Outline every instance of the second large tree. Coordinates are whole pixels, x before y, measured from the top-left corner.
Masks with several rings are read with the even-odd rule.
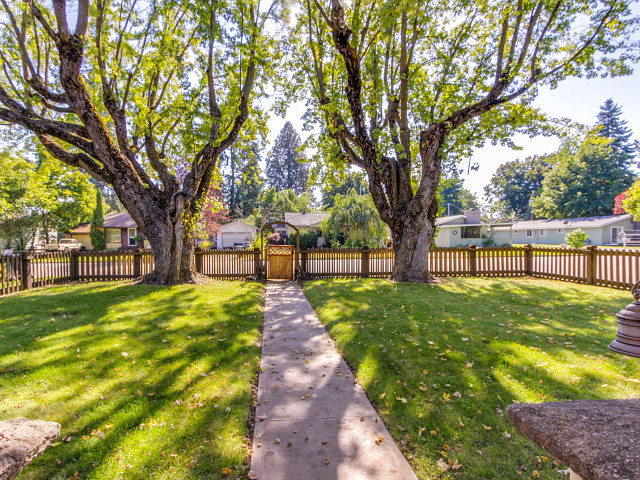
[[[634,60],[630,49],[621,51],[636,20],[631,18],[627,3],[582,1],[496,2],[453,0],[385,2],[355,0],[348,4],[339,0],[305,0],[299,19],[296,65],[307,74],[299,86],[312,93],[314,99],[307,118],[324,126],[317,147],[336,166],[357,165],[366,171],[372,196],[381,217],[392,230],[396,258],[392,280],[420,282],[431,281],[427,254],[433,242],[437,210],[436,191],[444,160],[454,162],[488,140],[508,144],[513,131],[538,132],[544,117],[529,106],[540,85],[554,85],[569,75],[584,76],[602,72],[629,73],[627,62]]]

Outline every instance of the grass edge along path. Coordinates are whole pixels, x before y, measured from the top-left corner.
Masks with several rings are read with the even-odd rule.
[[[305,283],[305,293],[367,394],[419,477],[425,479],[559,479],[562,467],[541,449],[518,433],[505,416],[506,407],[513,402],[532,402],[592,398],[627,398],[640,397],[640,361],[614,354],[606,348],[616,333],[615,314],[632,300],[630,292],[538,279],[459,278],[433,285],[395,284],[382,280],[322,280]]]
[[[248,435],[252,401],[251,392],[259,367],[259,329],[261,325],[264,287],[258,283],[216,282],[203,286],[159,287],[110,282],[85,284],[37,290],[0,299],[0,420],[22,416],[59,422],[62,426],[61,440],[25,469],[18,479],[98,479],[231,478],[246,477],[250,447]]]

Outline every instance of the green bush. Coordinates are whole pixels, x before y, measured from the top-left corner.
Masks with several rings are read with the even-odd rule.
[[[482,246],[485,247],[492,247],[496,246],[496,242],[494,237],[492,236],[485,238],[482,242]]]
[[[105,239],[105,232],[102,228],[104,221],[103,198],[101,190],[97,187],[96,192],[96,207],[94,211],[90,227],[90,237],[92,248],[98,251],[105,250],[106,246]]]
[[[580,229],[575,229],[565,235],[565,243],[572,248],[582,248],[587,242],[589,238],[587,234],[584,230]]]
[[[300,247],[313,248],[317,247],[318,236],[316,232],[310,231],[300,231]],[[297,232],[292,232],[288,238],[288,244],[296,246]]]

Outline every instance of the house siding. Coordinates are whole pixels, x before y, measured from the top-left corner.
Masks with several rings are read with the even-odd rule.
[[[631,230],[634,226],[632,219],[628,218],[598,227],[564,227],[562,233],[558,233],[557,228],[548,228],[546,236],[540,236],[541,227],[533,228],[533,237],[526,237],[527,228],[514,225],[512,239],[515,244],[561,245],[566,243],[565,238],[566,234],[576,229],[581,228],[589,237],[588,244],[593,245],[605,245],[611,243],[612,227],[624,228],[622,230]]]

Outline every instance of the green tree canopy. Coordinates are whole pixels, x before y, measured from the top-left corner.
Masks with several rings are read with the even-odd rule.
[[[463,214],[466,210],[479,209],[480,207],[478,200],[475,194],[464,187],[464,183],[462,179],[455,177],[451,178],[445,178],[441,179],[438,192],[439,216],[446,215],[458,215]]]
[[[306,192],[301,195],[296,194],[292,189],[276,191],[275,187],[271,187],[262,192],[259,202],[259,206],[255,214],[254,223],[259,227],[271,222],[284,220],[284,214],[287,212],[299,213],[303,211],[311,209],[313,201],[310,193]]]
[[[98,1],[0,2],[0,51],[4,68],[0,75],[0,120],[32,132],[49,154],[61,162],[87,172],[97,180],[109,184],[138,225],[142,227],[154,253],[154,269],[147,282],[166,284],[196,281],[193,227],[222,153],[234,144],[250,118],[260,117],[260,108],[252,100],[281,75],[282,69],[267,68],[280,58],[278,22],[286,15],[287,6],[279,0],[264,3],[251,1],[160,0],[111,2]],[[177,171],[186,158],[188,169],[179,181]]]
[[[566,145],[557,153],[549,157],[549,163],[554,165],[545,176],[539,193],[532,201],[532,212],[540,218],[565,218],[589,216],[612,215],[616,196],[629,188],[635,180],[635,175],[627,168],[620,168],[612,155],[608,140],[592,136],[583,141],[578,148]]]
[[[307,191],[307,186],[309,175],[309,170],[308,166],[305,162],[305,157],[301,150],[301,139],[291,123],[287,121],[275,140],[274,145],[266,158],[266,167],[265,171],[268,185],[276,189],[276,191],[291,190],[297,194],[301,194]]]
[[[548,156],[532,156],[524,159],[511,161],[500,165],[485,188],[485,195],[491,205],[492,213],[502,219],[517,217],[529,219],[531,215],[531,201],[540,189],[545,175],[550,169]]]
[[[336,195],[333,207],[328,211],[329,215],[323,223],[323,233],[332,246],[360,247],[366,245],[373,247],[378,247],[386,244],[386,229],[369,194],[360,195],[352,188],[346,195]]]
[[[534,1],[530,2],[445,0],[428,1],[378,2],[367,0],[304,0],[296,23],[295,63],[299,92],[307,95],[309,108],[305,121],[319,125],[322,132],[314,139],[327,170],[351,164],[366,170],[372,197],[381,217],[392,231],[396,256],[392,278],[399,281],[431,281],[426,255],[433,242],[438,205],[436,195],[443,163],[456,163],[471,154],[472,149],[490,142],[513,146],[512,134],[519,131],[532,135],[551,132],[546,116],[533,107],[534,98],[542,87],[554,87],[568,76],[627,75],[638,56],[636,39],[631,37],[638,23],[626,0]]]
[[[321,209],[327,209],[333,207],[336,195],[345,195],[353,188],[359,195],[368,194],[368,185],[365,174],[361,172],[346,172],[343,177],[331,178],[331,181],[325,182],[322,188]]]

